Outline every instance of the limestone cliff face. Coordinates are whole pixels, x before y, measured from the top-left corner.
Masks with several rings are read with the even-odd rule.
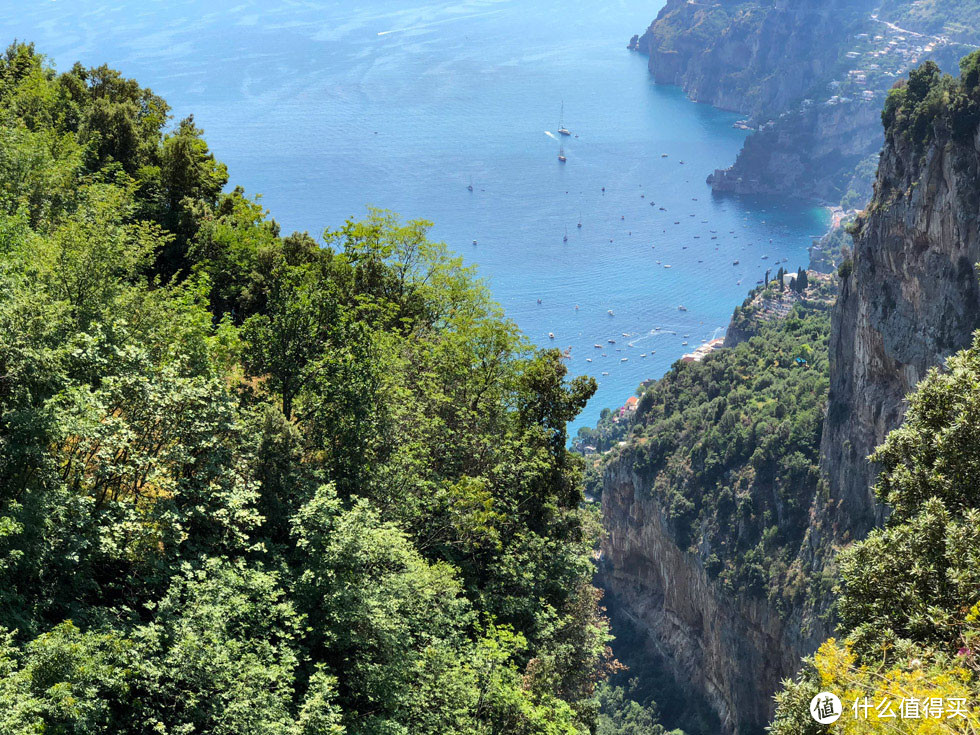
[[[746,114],[766,128],[750,137],[732,168],[716,172],[709,180],[715,190],[739,193],[779,193],[837,203],[844,193],[843,188],[859,159],[880,148],[881,134],[876,114],[880,101],[870,104],[854,103],[825,108],[828,81],[845,75],[844,52],[859,31],[864,31],[872,5],[868,0],[726,0],[710,3],[693,3],[686,0],[670,0],[643,36],[630,46],[649,55],[649,69],[658,82],[682,86],[692,99]],[[812,97],[818,103],[809,107],[800,105]]]
[[[931,367],[939,365],[946,356],[968,345],[973,331],[980,325],[980,294],[974,264],[980,261],[980,129],[970,141],[953,141],[943,122],[938,122],[932,144],[920,151],[901,134],[890,136],[880,162],[873,203],[864,217],[854,244],[853,272],[844,281],[832,322],[830,399],[821,448],[821,465],[830,482],[834,508],[831,518],[834,533],[840,540],[864,534],[882,516],[869,491],[874,470],[864,459],[889,431],[899,425],[905,409],[904,397]]]
[[[853,100],[847,103],[831,105],[813,105],[780,118],[764,129],[749,137],[731,168],[715,171],[707,180],[715,191],[749,194],[787,195],[836,204],[846,192],[847,183],[860,162],[881,149],[880,105],[878,101]]]
[[[850,27],[861,20],[872,4],[866,0],[780,0],[774,2],[760,2],[753,0],[726,0],[710,3],[693,3],[686,0],[670,0],[636,46],[650,55],[649,67],[658,82],[682,86],[693,99],[726,109],[754,114],[765,110],[782,111],[801,98],[816,82],[829,79],[839,64],[839,45],[846,42]]]
[[[901,132],[889,133],[881,158],[872,204],[860,218],[851,264],[842,265],[841,291],[833,312],[830,346],[830,395],[821,438],[820,465],[827,487],[814,495],[798,557],[800,568],[808,578],[818,578],[838,547],[863,536],[884,517],[871,492],[875,471],[865,458],[903,418],[906,395],[930,369],[970,343],[972,332],[980,326],[980,289],[975,265],[980,259],[980,129],[955,139],[944,116],[933,123],[930,144],[916,146]],[[800,656],[809,654],[830,634],[818,613],[827,607],[825,591],[779,617],[764,599],[734,595],[712,580],[704,565],[710,549],[691,550],[677,540],[655,497],[634,470],[639,447],[630,444],[616,451],[606,464],[602,503],[608,536],[603,547],[603,574],[609,591],[647,631],[651,645],[670,662],[674,675],[689,687],[690,696],[706,699],[720,716],[726,733],[758,733],[770,715],[770,696],[781,678],[794,673]]]
[[[705,700],[718,715],[724,733],[760,733],[772,715],[771,694],[777,690],[781,679],[797,671],[800,655],[816,646],[828,632],[816,626],[804,633],[800,614],[783,619],[761,598],[738,599],[726,594],[704,569],[700,556],[680,550],[659,504],[632,469],[631,449],[627,448],[605,469],[602,508],[607,537],[603,545],[602,577],[605,589],[638,627],[646,631],[648,643],[670,668],[670,674],[696,698]]]

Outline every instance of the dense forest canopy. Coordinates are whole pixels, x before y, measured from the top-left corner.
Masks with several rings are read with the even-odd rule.
[[[429,226],[377,210],[324,235],[325,247],[304,232],[284,236],[254,198],[235,188],[191,117],[173,124],[165,100],[105,66],[56,73],[30,45],[14,44],[0,60],[0,730],[4,733],[316,734],[587,733],[596,719],[595,685],[612,666],[598,592],[591,584],[598,518],[581,504],[581,461],[567,451],[565,427],[596,389],[591,378],[568,379],[558,352],[533,350],[471,272],[426,234]]]

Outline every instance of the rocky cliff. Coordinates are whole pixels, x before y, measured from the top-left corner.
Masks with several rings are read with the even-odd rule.
[[[830,482],[835,511],[832,515],[836,535],[843,540],[863,533],[882,516],[869,491],[875,470],[864,458],[902,420],[905,396],[931,367],[939,365],[945,357],[969,344],[972,332],[980,325],[980,296],[975,265],[980,259],[980,128],[956,134],[957,122],[948,110],[925,125],[928,141],[915,141],[914,123],[892,122],[880,163],[872,205],[859,221],[852,264],[847,266],[833,320],[830,351],[831,388],[822,448],[822,466]],[[921,120],[921,110],[906,110],[905,118]]]
[[[906,33],[873,17],[877,2],[866,0],[730,0],[709,3],[669,0],[647,31],[628,46],[649,56],[649,69],[659,83],[681,85],[692,99],[746,114],[744,126],[753,131],[734,164],[711,175],[708,181],[717,192],[784,194],[837,205],[846,194],[857,162],[880,149],[882,138],[877,112],[893,79],[928,57],[952,68],[967,48],[945,38]],[[869,199],[870,183],[860,186],[860,206]]]
[[[781,680],[797,669],[800,655],[819,644],[828,632],[817,625],[804,631],[802,610],[790,617],[781,617],[765,598],[733,596],[710,577],[702,558],[679,547],[661,504],[649,492],[648,483],[630,468],[635,458],[629,448],[607,466],[603,480],[603,519],[608,535],[603,547],[603,584],[616,603],[645,634],[648,647],[665,662],[675,680],[687,688],[689,696],[706,701],[717,714],[724,733],[761,732],[773,713],[769,695],[777,690]]]
[[[865,458],[903,418],[905,396],[932,366],[970,343],[972,332],[980,326],[980,294],[976,264],[980,259],[980,54],[965,63],[962,83],[941,78],[936,67],[926,67],[891,94],[885,111],[886,133],[871,206],[857,219],[853,256],[840,267],[841,290],[832,314],[829,343],[829,393],[819,441],[820,480],[814,485],[799,484],[792,494],[774,493],[757,453],[739,470],[725,454],[723,469],[707,476],[722,490],[705,497],[704,483],[684,481],[690,467],[712,462],[711,436],[738,432],[739,419],[724,415],[738,394],[737,386],[703,397],[701,437],[689,453],[656,464],[656,448],[685,428],[678,405],[692,389],[689,380],[679,379],[651,404],[661,413],[606,462],[602,510],[609,535],[604,547],[604,574],[610,591],[647,630],[651,647],[670,661],[675,675],[687,683],[691,697],[706,699],[719,714],[726,733],[760,732],[770,713],[770,697],[780,678],[795,672],[799,656],[808,653],[831,632],[825,617],[835,549],[866,534],[883,516],[870,491],[875,471]],[[789,536],[782,555],[769,556],[762,532],[761,556],[781,586],[801,577],[812,583],[806,594],[754,597],[711,570],[716,552],[725,558],[723,540],[745,541],[744,514],[725,515],[733,497]],[[754,407],[740,419],[753,427],[746,452],[772,450],[773,432],[758,430],[757,414],[766,404],[754,379]],[[726,351],[772,349],[783,333],[771,322],[755,320],[765,337]],[[685,501],[695,506],[699,520],[714,514],[714,526],[701,520],[692,535],[678,531],[678,510]],[[736,575],[760,558],[749,554],[733,555]],[[727,381],[749,379],[745,370],[717,370]],[[775,451],[786,459],[809,450],[792,450],[776,441]],[[795,408],[788,404],[775,415],[792,418]],[[737,524],[728,535],[716,529]]]
[[[827,104],[812,104],[781,117],[749,137],[731,167],[716,171],[707,178],[714,191],[748,194],[792,195],[796,197],[836,204],[844,197],[854,171],[863,160],[879,151],[881,146],[880,100],[852,100],[843,103]]]
[[[783,111],[801,99],[815,84],[831,79],[840,65],[840,51],[851,30],[858,28],[873,4],[867,0],[780,0],[776,2],[733,0],[708,3],[669,0],[656,19],[639,40],[637,48],[648,53],[650,70],[658,82],[682,86],[693,99],[725,109],[753,114]]]
[[[692,699],[709,703],[726,733],[760,733],[772,713],[771,697],[782,678],[795,672],[800,657],[830,633],[815,614],[821,579],[802,564],[814,540],[807,526],[812,503],[819,490],[818,453],[828,383],[826,351],[834,289],[833,277],[814,273],[803,294],[774,284],[756,290],[732,319],[742,337],[699,362],[679,363],[644,394],[624,443],[605,455],[601,490],[604,525],[608,533],[603,545],[602,583],[618,609],[645,631],[649,653],[660,660]]]

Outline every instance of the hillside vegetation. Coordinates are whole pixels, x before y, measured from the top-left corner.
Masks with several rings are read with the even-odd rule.
[[[829,304],[820,300],[796,304],[784,319],[760,323],[756,335],[736,347],[722,350],[697,363],[678,362],[666,376],[643,393],[629,434],[634,468],[663,507],[679,547],[698,553],[707,572],[733,594],[767,597],[782,611],[807,592],[806,579],[794,562],[806,526],[811,501],[819,489],[818,454],[828,383],[827,341],[829,333]]]
[[[788,683],[777,698],[779,705],[773,731],[776,735],[820,732],[807,713],[810,700],[819,690],[830,690],[840,695],[844,709],[840,733],[900,732],[904,733],[975,732],[980,724],[976,704],[980,691],[980,452],[976,439],[980,429],[980,332],[972,347],[948,359],[944,370],[932,370],[912,396],[904,426],[892,432],[872,457],[883,468],[875,489],[877,497],[893,511],[886,525],[841,553],[839,599],[841,640],[829,639],[812,658],[796,681]],[[896,717],[898,712],[922,712],[914,717]],[[911,700],[917,703],[914,710],[898,709]]]
[[[284,236],[253,197],[233,188],[191,117],[172,126],[166,101],[111,69],[75,67],[59,75],[28,45],[14,45],[0,59],[0,733],[280,735],[566,734],[591,732],[599,705],[592,690],[608,668],[607,630],[591,580],[598,519],[581,508],[580,461],[566,451],[565,427],[596,389],[591,379],[568,380],[557,351],[534,352],[470,271],[427,235],[428,226],[379,211],[325,234],[325,248],[304,232]]]
[[[980,42],[980,0],[884,0],[879,11],[880,17],[892,22],[901,27],[921,33],[946,36],[957,41],[974,44]]]

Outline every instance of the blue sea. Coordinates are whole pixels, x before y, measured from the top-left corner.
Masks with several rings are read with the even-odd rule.
[[[32,40],[62,71],[78,60],[87,65],[109,64],[168,98],[176,120],[192,112],[217,156],[229,165],[232,182],[263,196],[263,203],[286,231],[336,229],[373,205],[434,222],[432,233],[477,268],[510,318],[538,345],[570,348],[569,369],[598,378],[599,391],[573,427],[594,424],[602,408],[620,406],[644,379],[660,377],[676,359],[722,333],[731,314],[767,268],[805,266],[808,244],[828,228],[827,212],[789,200],[713,196],[704,177],[733,160],[745,135],[731,126],[738,116],[689,102],[678,89],[653,84],[642,56],[626,51],[627,39],[650,24],[663,2],[626,0],[366,0],[354,2],[311,0],[2,0],[0,24],[9,39]],[[563,139],[568,163],[558,162],[561,106],[571,136]]]

